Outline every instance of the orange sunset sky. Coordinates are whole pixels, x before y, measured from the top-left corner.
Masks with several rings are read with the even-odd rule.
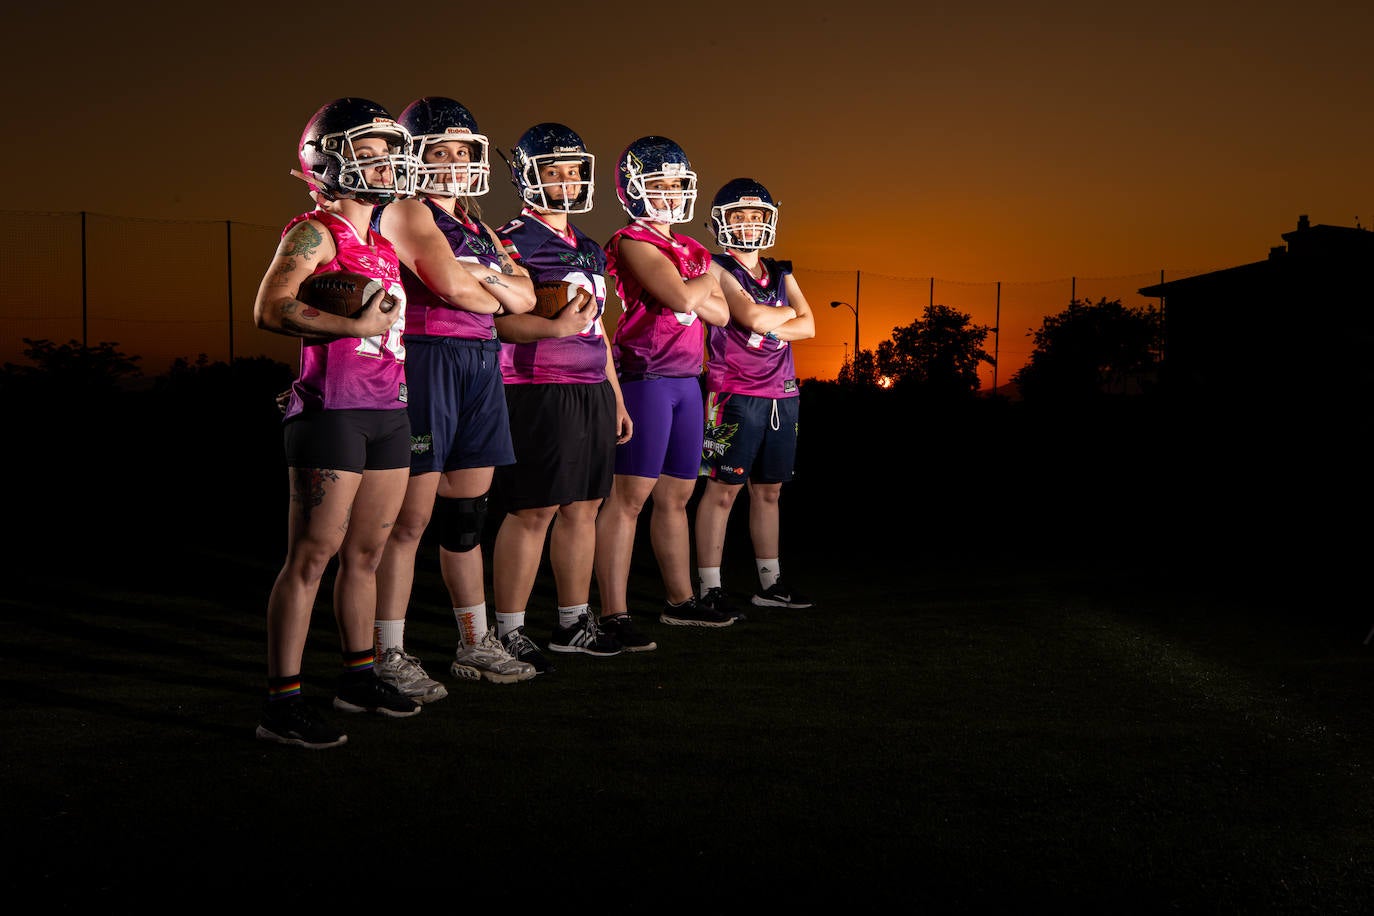
[[[796,346],[799,375],[832,377],[853,337],[853,314],[827,306],[831,299],[852,300],[860,271],[861,345],[870,348],[918,315],[931,296],[993,326],[997,280],[1002,282],[999,383],[1019,367],[1030,347],[1024,332],[1067,304],[1074,277],[1079,297],[1113,296],[1144,305],[1134,289],[1167,278],[1262,259],[1304,213],[1315,223],[1374,225],[1372,7],[1325,0],[1296,4],[1161,2],[1129,9],[1079,2],[923,4],[893,12],[888,2],[788,3],[605,6],[330,3],[296,7],[253,2],[207,6],[155,2],[88,15],[81,4],[9,12],[2,90],[13,123],[5,210],[250,223],[234,254],[236,353],[295,351],[250,327],[252,293],[280,225],[309,205],[302,184],[289,176],[301,127],[319,104],[344,94],[371,98],[397,112],[418,95],[448,95],[468,105],[493,144],[506,150],[531,123],[555,119],[579,131],[598,158],[597,208],[581,225],[602,240],[623,222],[613,186],[613,161],[630,139],[655,132],[680,142],[700,176],[702,199],[689,233],[710,242],[702,223],[715,188],[741,174],[762,180],[782,204],[775,256],[792,260],[818,318],[818,339]],[[185,299],[176,221],[126,234],[124,254],[92,251],[91,339],[121,340],[132,353],[147,320],[174,338]],[[0,307],[5,359],[15,358],[18,337],[78,337],[80,327],[47,320],[79,313],[79,281],[70,276],[77,255],[26,257],[36,242],[27,215],[11,212],[3,242],[11,275],[26,277]],[[482,201],[490,222],[515,214],[514,193],[494,155],[493,191]],[[159,371],[167,361],[151,353],[144,370]]]

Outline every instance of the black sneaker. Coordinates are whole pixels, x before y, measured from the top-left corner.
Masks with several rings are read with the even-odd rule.
[[[269,701],[264,703],[256,731],[256,737],[261,740],[314,750],[339,746],[347,743],[347,736],[324,721],[314,709],[301,698]]]
[[[556,669],[552,663],[542,652],[534,641],[526,635],[524,626],[520,626],[512,630],[501,638],[501,643],[509,654],[518,661],[524,662],[532,666],[537,674],[554,673]]]
[[[660,622],[668,625],[683,626],[697,626],[718,628],[731,626],[735,621],[733,617],[719,611],[700,605],[694,595],[679,605],[666,603],[660,617]]]
[[[615,637],[601,631],[594,616],[589,612],[579,615],[576,623],[570,627],[555,626],[552,632],[549,647],[550,651],[564,653],[583,653],[595,656],[606,657],[618,655],[622,651],[622,647]]]
[[[721,587],[712,587],[707,590],[705,594],[698,598],[698,604],[703,607],[711,609],[731,617],[737,621],[746,621],[746,615],[734,606],[729,598]]]
[[[813,603],[809,598],[787,586],[782,580],[778,579],[772,586],[755,594],[751,599],[752,605],[766,607],[779,607],[797,609],[803,609],[812,607]]]
[[[656,642],[652,640],[637,629],[628,613],[623,613],[600,619],[600,629],[615,638],[624,650],[628,652],[636,652],[651,651],[657,648]]]
[[[379,679],[374,672],[368,672],[364,675],[346,674],[339,678],[333,705],[335,709],[351,713],[370,712],[393,718],[408,717],[418,714],[421,710],[421,706],[399,692],[394,686]]]

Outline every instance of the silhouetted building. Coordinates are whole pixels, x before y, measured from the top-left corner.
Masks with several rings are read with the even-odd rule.
[[[1172,391],[1190,394],[1275,398],[1323,396],[1361,396],[1372,379],[1368,364],[1374,319],[1374,233],[1362,228],[1311,224],[1303,214],[1294,230],[1282,235],[1285,245],[1274,246],[1265,260],[1139,289],[1140,295],[1165,299],[1165,374]]]

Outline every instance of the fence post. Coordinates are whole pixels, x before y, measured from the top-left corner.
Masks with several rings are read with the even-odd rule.
[[[1001,281],[997,281],[996,288],[995,322],[993,330],[994,334],[993,392],[996,393],[998,374],[998,366],[1000,350],[1000,301]]]
[[[229,354],[228,361],[231,366],[234,360],[234,338],[232,252],[232,221],[226,219],[226,254],[227,276],[228,322],[228,340]]]
[[[87,255],[87,214],[84,210],[80,211],[81,223],[81,279],[82,301],[82,348],[88,348],[88,306]]]

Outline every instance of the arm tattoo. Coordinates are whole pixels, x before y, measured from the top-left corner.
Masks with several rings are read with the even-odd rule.
[[[515,275],[515,267],[513,263],[509,258],[506,258],[501,261],[501,270],[504,275],[512,276]]]
[[[288,285],[288,276],[296,270],[296,264],[295,259],[291,257],[287,257],[272,273],[269,277],[266,284],[269,287],[279,287]]]
[[[279,253],[285,256],[303,255],[309,258],[322,243],[322,234],[314,227],[304,223],[299,228],[291,233],[283,242]]]
[[[308,524],[313,510],[321,504],[325,496],[326,482],[336,482],[340,477],[334,470],[326,469],[295,468],[293,474],[291,501],[300,505],[303,521]]]
[[[320,312],[314,308],[303,304],[293,299],[287,299],[282,302],[280,323],[283,330],[292,335],[307,338],[325,338],[333,336],[307,324],[303,324],[301,320],[312,321],[319,316]]]
[[[509,288],[509,286],[499,277],[493,275],[484,278],[483,282],[490,285],[505,288]]]

